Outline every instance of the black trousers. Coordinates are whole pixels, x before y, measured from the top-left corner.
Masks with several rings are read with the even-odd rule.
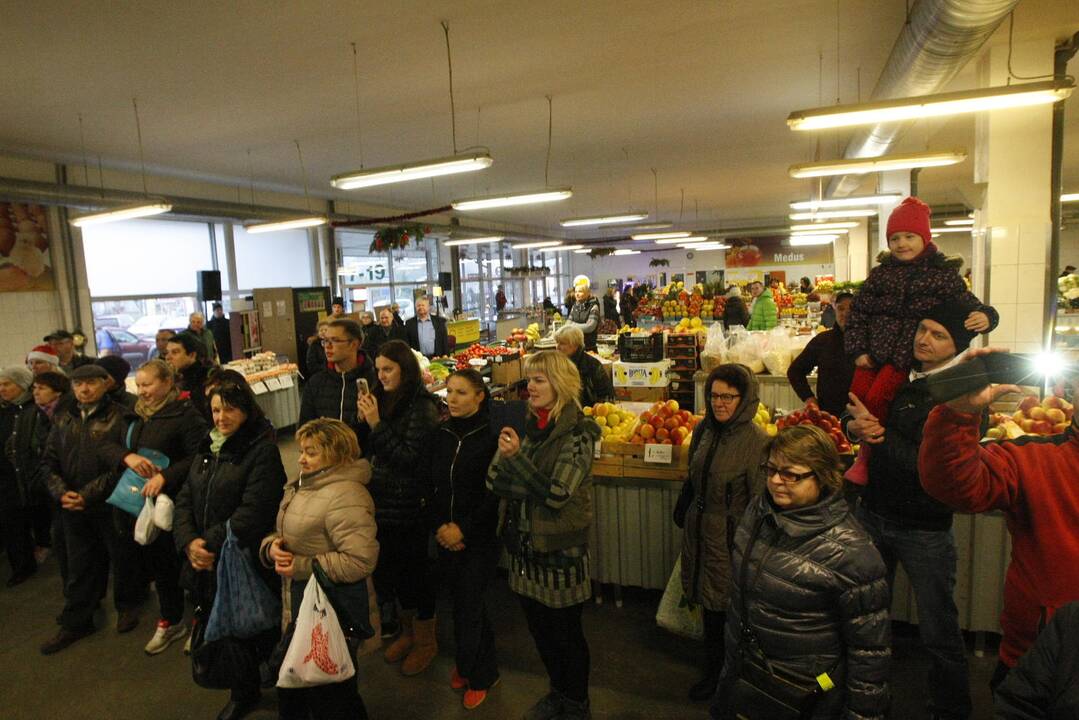
[[[705,673],[707,677],[718,679],[723,667],[725,654],[725,639],[724,632],[726,620],[726,613],[721,611],[711,611],[703,608],[705,654]]]
[[[174,624],[181,622],[184,615],[184,593],[179,581],[182,560],[176,550],[172,532],[163,532],[148,546],[139,545],[133,538],[136,517],[118,508],[112,508],[117,535],[116,581],[141,596],[145,594],[146,579],[147,575],[154,580],[160,608],[160,618]]]
[[[61,511],[61,518],[66,549],[68,572],[65,588],[65,605],[61,617],[61,625],[68,629],[77,629],[92,624],[92,617],[102,597],[102,578],[107,576],[111,562],[115,565],[118,539],[110,508],[98,508],[87,511]],[[137,588],[132,588],[114,568],[113,599],[117,611],[132,609],[142,600]]]
[[[439,562],[439,573],[443,583],[449,587],[452,596],[454,636],[456,649],[455,656],[458,674],[469,681],[470,690],[487,690],[499,677],[494,635],[484,599],[485,590],[495,575],[502,547],[496,544],[488,547],[468,547],[458,552],[441,551]]]
[[[12,576],[25,575],[34,572],[37,567],[34,552],[36,542],[34,534],[35,514],[36,507],[16,506],[7,503],[0,505],[0,525],[2,529],[4,548],[11,566]]]
[[[412,524],[403,526],[379,526],[377,534],[379,545],[379,559],[373,577],[379,604],[398,600],[403,610],[416,611],[418,620],[434,619],[437,600],[437,581],[428,553],[430,535],[421,524]]]
[[[339,683],[306,688],[278,688],[278,704],[280,720],[366,720],[368,716],[364,703],[358,691],[358,674]]]
[[[520,596],[520,601],[525,614],[528,626],[549,676],[552,688],[574,701],[583,702],[588,699],[588,686],[590,667],[590,655],[588,645],[583,633],[582,621],[583,603],[564,608],[550,608],[530,598]]]

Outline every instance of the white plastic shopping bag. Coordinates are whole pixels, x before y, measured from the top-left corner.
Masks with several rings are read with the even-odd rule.
[[[277,687],[286,688],[298,688],[338,683],[356,674],[352,656],[334,610],[314,575],[307,582],[300,608],[296,616],[294,633],[279,672]]]
[[[681,577],[681,554],[676,561],[656,614],[656,621],[659,626],[675,634],[697,640],[704,639],[702,606],[690,604],[684,595]]]
[[[172,530],[174,507],[173,501],[165,493],[161,493],[155,498],[153,517],[153,521],[156,526],[162,530],[168,532]]]
[[[137,518],[134,530],[134,540],[141,545],[149,545],[156,539],[160,531],[154,522],[154,500],[147,496],[144,500],[143,508]]]

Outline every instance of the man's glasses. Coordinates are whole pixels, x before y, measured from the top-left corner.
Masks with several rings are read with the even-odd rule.
[[[815,472],[795,473],[789,470],[779,468],[769,463],[767,463],[762,466],[767,478],[769,479],[777,475],[784,484],[790,486],[797,484],[805,480],[815,476]]]
[[[739,399],[742,396],[738,394],[730,394],[724,393],[722,394],[710,393],[710,398],[712,402],[718,401],[724,404],[730,404]]]

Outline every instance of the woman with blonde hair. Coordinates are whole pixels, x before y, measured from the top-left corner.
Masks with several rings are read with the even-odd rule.
[[[371,464],[361,458],[356,434],[344,423],[336,419],[320,418],[304,423],[295,434],[300,450],[298,477],[286,484],[277,517],[276,530],[262,541],[260,556],[265,566],[273,568],[282,579],[283,602],[294,622],[308,580],[316,562],[335,586],[362,584],[365,593],[368,578],[375,568],[379,552],[374,515],[374,503],[366,487],[371,477]],[[278,689],[280,718],[366,718],[367,714],[357,686],[357,676],[343,682],[306,688]],[[353,656],[363,638],[346,619],[366,623],[370,609],[365,606],[340,607],[334,603]],[[342,598],[353,593],[343,593],[336,596]]]
[[[525,720],[579,720],[591,717],[588,690],[590,656],[581,621],[583,606],[591,595],[587,538],[592,519],[591,469],[594,445],[600,434],[598,425],[583,414],[578,400],[582,383],[573,362],[557,351],[542,351],[528,358],[525,367],[530,405],[523,438],[508,425],[499,432],[498,451],[488,473],[487,486],[502,499],[502,538],[510,557],[509,587],[518,594],[532,635],[550,679],[550,691],[524,715]]]
[[[736,532],[732,554],[731,595],[726,627],[726,661],[711,712],[713,718],[758,717],[785,717],[778,707],[762,704],[762,696],[781,697],[803,717],[818,720],[853,717],[883,718],[887,709],[890,656],[889,606],[890,594],[883,561],[868,535],[852,516],[842,494],[842,466],[833,441],[823,430],[813,426],[796,426],[783,430],[772,442],[764,470],[767,491],[754,497]]]

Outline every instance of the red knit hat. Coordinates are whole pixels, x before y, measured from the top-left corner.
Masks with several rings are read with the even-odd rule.
[[[898,232],[909,232],[921,236],[927,247],[931,242],[930,216],[931,211],[930,207],[915,196],[905,198],[892,212],[887,222],[887,238]]]

